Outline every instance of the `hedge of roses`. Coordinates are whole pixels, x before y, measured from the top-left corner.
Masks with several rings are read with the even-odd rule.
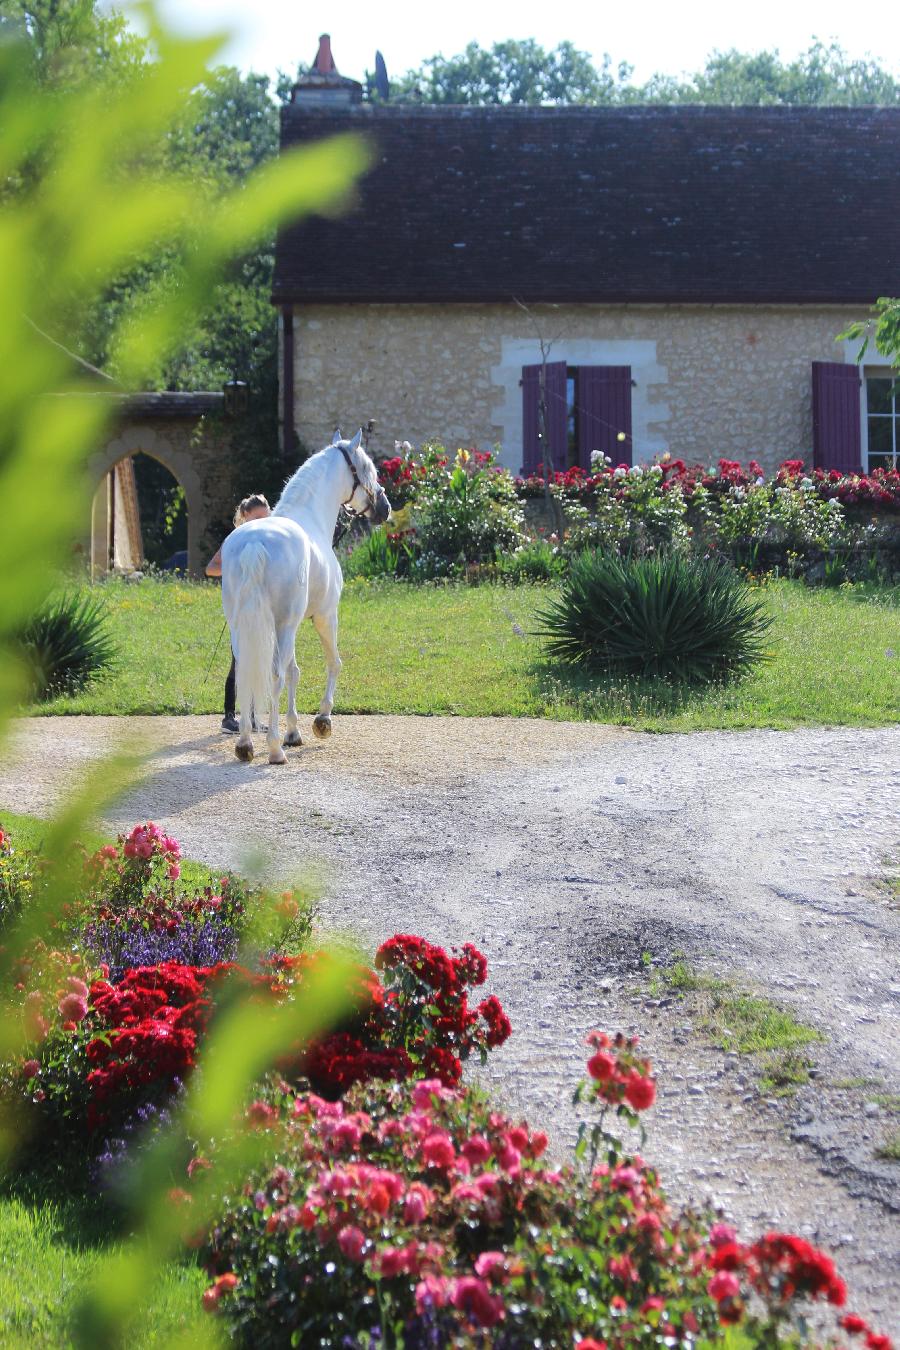
[[[757,571],[778,570],[792,574],[818,568],[821,580],[875,578],[900,571],[900,472],[877,468],[866,474],[846,474],[837,470],[805,469],[802,459],[785,460],[770,481],[756,460],[745,465],[722,457],[712,469],[666,455],[651,465],[615,465],[606,457],[595,454],[591,472],[576,467],[552,475],[550,490],[556,505],[551,545],[551,556],[536,555],[521,516],[502,504],[514,490],[520,501],[545,497],[545,484],[541,467],[530,477],[514,479],[487,452],[459,451],[454,462],[440,446],[430,445],[417,452],[405,442],[380,471],[391,499],[406,507],[392,533],[377,532],[362,542],[350,562],[351,573],[419,578],[477,570],[484,575],[553,577],[553,554],[568,558],[592,547],[628,552],[690,547],[722,552],[737,565]],[[464,512],[447,482],[453,474],[467,490]],[[514,564],[521,553],[525,569]]]

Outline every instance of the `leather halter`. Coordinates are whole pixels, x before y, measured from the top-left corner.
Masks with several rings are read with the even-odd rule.
[[[337,446],[343,456],[352,476],[352,486],[350,495],[346,502],[341,503],[343,508],[351,517],[357,517],[365,514],[365,510],[373,509],[375,496],[370,489],[361,483],[356,466],[346,447],[338,441]],[[360,488],[364,491],[368,499],[368,506],[363,510],[358,510],[350,505],[356,492]]]

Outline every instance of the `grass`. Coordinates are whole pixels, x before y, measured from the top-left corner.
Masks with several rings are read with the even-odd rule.
[[[729,980],[697,972],[684,961],[676,961],[673,965],[657,973],[655,980],[670,990],[683,995],[692,994],[698,1010],[698,1025],[719,1048],[750,1056],[762,1055],[760,1085],[763,1091],[773,1095],[787,1095],[808,1081],[812,1063],[800,1048],[825,1039],[819,1031],[796,1020],[792,1014],[766,997],[741,990]]]
[[[895,1131],[888,1138],[876,1151],[878,1157],[885,1160],[895,1162],[900,1162],[900,1131]]]
[[[104,1260],[116,1253],[121,1243],[107,1236],[107,1217],[96,1203],[78,1198],[23,1198],[14,1193],[0,1192],[0,1345],[31,1350],[36,1347],[58,1348],[72,1345],[79,1299]],[[155,1287],[148,1291],[138,1326],[128,1344],[138,1350],[163,1349],[177,1344],[188,1329],[197,1324],[200,1295],[208,1281],[196,1264],[170,1262]]]
[[[344,667],[338,687],[336,712],[523,716],[610,722],[652,731],[687,731],[716,728],[787,727],[815,724],[881,725],[900,721],[899,655],[900,590],[861,586],[814,591],[797,582],[771,581],[762,596],[772,617],[771,659],[753,675],[731,686],[690,693],[647,681],[601,680],[565,676],[544,660],[541,641],[534,633],[537,611],[547,602],[548,588],[537,586],[425,586],[357,581],[346,584],[340,615],[340,644]],[[112,579],[102,587],[120,657],[115,671],[79,694],[59,697],[31,710],[35,714],[220,714],[223,684],[230,658],[227,634],[222,640],[208,677],[204,678],[223,624],[218,588],[212,584],[150,579],[134,584]],[[324,683],[324,668],[317,638],[307,623],[297,643],[301,672],[298,704],[307,714],[317,709]]]

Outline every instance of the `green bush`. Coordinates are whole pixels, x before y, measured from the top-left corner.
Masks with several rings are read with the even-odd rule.
[[[429,471],[419,487],[413,509],[418,555],[415,572],[425,578],[447,575],[468,563],[491,562],[523,543],[523,513],[512,476],[495,462],[492,453],[460,450],[452,462],[439,447],[430,447]]]
[[[763,639],[771,621],[747,585],[728,565],[712,558],[696,558],[677,552],[623,559],[611,552],[585,553],[574,562],[558,598],[539,614],[539,632],[547,636],[547,654],[563,663],[591,669],[693,684],[743,674],[763,657]]]
[[[396,577],[408,575],[415,557],[415,549],[408,536],[401,533],[390,533],[382,526],[373,530],[356,545],[342,564],[342,570],[346,579],[365,578]]]
[[[31,675],[32,697],[39,702],[63,693],[77,693],[93,678],[110,668],[115,660],[116,650],[108,628],[105,608],[99,599],[67,592],[49,600],[27,623],[20,640]]]
[[[540,539],[528,542],[522,548],[499,559],[496,568],[498,577],[514,584],[523,584],[539,582],[547,582],[560,578],[566,571],[567,563],[561,554],[553,548],[547,540]]]

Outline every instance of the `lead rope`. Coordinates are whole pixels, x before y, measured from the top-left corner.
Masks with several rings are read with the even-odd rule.
[[[223,626],[218,638],[211,658],[205,674],[201,683],[201,687],[206,683],[217,655],[227,624],[227,619],[223,622]]]

